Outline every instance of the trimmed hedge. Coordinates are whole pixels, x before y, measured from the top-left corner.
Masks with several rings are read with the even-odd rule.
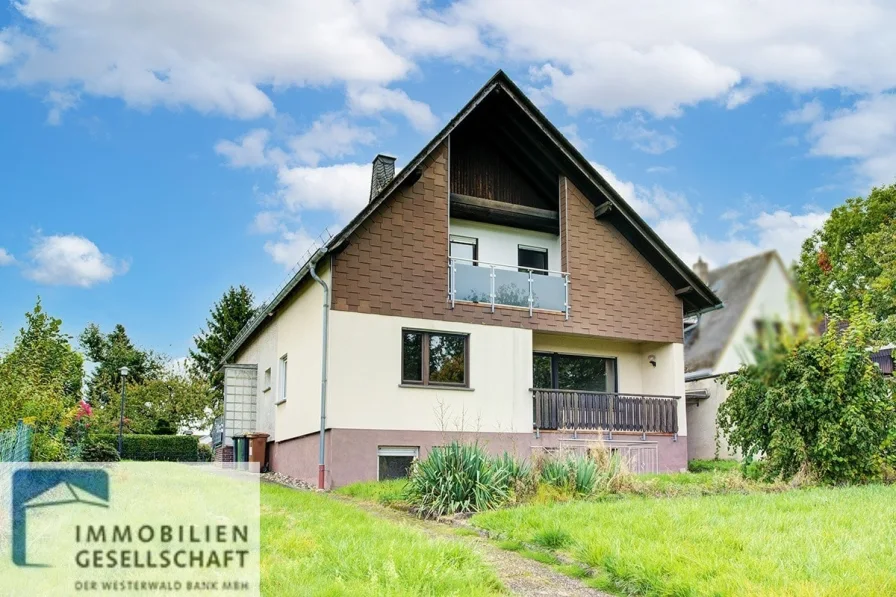
[[[122,442],[122,460],[153,461],[196,462],[198,458],[199,437],[184,435],[156,435],[124,434]],[[116,450],[118,445],[118,436],[113,434],[99,434],[92,438],[92,442],[110,445]]]

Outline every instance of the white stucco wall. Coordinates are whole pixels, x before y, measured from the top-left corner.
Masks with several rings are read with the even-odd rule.
[[[756,331],[755,322],[760,319],[771,321],[780,321],[787,325],[800,322],[808,323],[808,315],[805,308],[794,293],[788,274],[778,259],[772,259],[741,319],[732,335],[728,345],[720,357],[713,373],[723,373],[736,371],[743,362],[753,360],[749,345],[749,339],[754,338]]]
[[[353,429],[387,429],[441,431],[523,432],[532,430],[532,405],[530,389],[532,384],[532,331],[523,329],[334,311],[330,315],[330,336],[331,342],[328,409],[328,427]],[[404,328],[469,334],[470,390],[414,387],[401,387],[402,332]]]
[[[236,363],[258,364],[257,430],[268,434],[278,442],[320,430],[320,381],[322,350],[322,313],[323,291],[319,284],[310,281],[289,300],[280,305],[270,322],[237,354]],[[276,405],[280,395],[279,359],[287,354],[287,383],[286,402]],[[331,279],[329,267],[323,263],[318,266],[318,274],[329,284]],[[269,367],[271,371],[271,387],[265,392],[264,374]]]
[[[561,271],[561,252],[559,235],[547,233],[452,218],[450,222],[450,234],[454,235],[477,238],[479,249],[479,260],[483,262],[511,266],[516,266],[518,262],[518,246],[523,245],[548,249],[548,270]]]
[[[705,389],[710,397],[702,399],[687,407],[687,417],[690,430],[688,437],[688,459],[711,459],[716,458],[716,435],[717,431],[716,420],[719,407],[728,396],[728,392],[716,377],[686,383],[687,391]],[[718,457],[722,459],[736,458],[737,454],[730,451],[727,442],[720,436],[719,443]]]
[[[616,357],[620,392],[684,396],[682,344],[630,343],[568,335],[537,333],[524,329],[335,311],[330,314],[330,342],[328,427],[351,429],[383,429],[440,431],[527,432],[532,430],[532,353],[538,351]],[[469,390],[437,388],[401,387],[402,328],[469,334]],[[687,435],[683,397],[679,402],[680,435]],[[649,365],[649,354],[656,355],[657,367]]]

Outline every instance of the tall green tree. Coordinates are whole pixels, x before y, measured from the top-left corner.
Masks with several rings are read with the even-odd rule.
[[[124,413],[124,433],[153,434],[162,423],[169,424],[175,433],[187,429],[199,429],[206,428],[211,424],[212,412],[209,406],[211,391],[206,379],[188,372],[175,372],[166,370],[158,378],[136,383],[127,383]],[[117,433],[119,425],[120,407],[120,392],[108,393],[109,401],[103,408],[94,410],[96,427],[100,432]]]
[[[195,338],[196,350],[190,350],[190,356],[197,371],[207,378],[213,390],[216,404],[220,404],[223,399],[224,385],[223,373],[220,369],[221,362],[228,348],[245,325],[255,315],[254,298],[252,292],[241,284],[238,288],[230,287],[214,305],[206,322],[206,326]]]
[[[848,198],[845,204],[834,209],[823,227],[805,241],[796,271],[799,282],[809,296],[812,306],[818,313],[838,317],[851,305],[858,304],[871,313],[877,321],[889,323],[882,328],[892,338],[893,323],[896,318],[896,184],[875,188],[865,197]]]
[[[117,324],[109,334],[104,334],[96,324],[91,324],[80,334],[80,342],[88,360],[97,364],[87,384],[91,404],[104,405],[109,401],[111,394],[119,392],[121,385],[120,368],[125,367],[129,369],[127,383],[140,384],[160,377],[164,369],[164,358],[150,350],[143,350],[135,346],[128,336],[123,325]]]
[[[73,347],[70,337],[61,331],[62,320],[46,314],[39,298],[34,309],[26,315],[26,322],[17,335],[12,348],[7,354],[0,356],[0,429],[10,428],[19,420],[24,420],[34,428],[34,442],[32,456],[33,460],[63,460],[66,456],[65,435],[75,416],[83,378],[83,358]]]

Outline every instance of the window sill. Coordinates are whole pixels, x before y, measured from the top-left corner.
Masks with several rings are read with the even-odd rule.
[[[287,399],[283,398],[276,401],[274,402],[275,406],[278,406],[283,404],[286,403]]]
[[[474,388],[458,386],[432,385],[412,384],[399,384],[398,387],[403,388],[408,388],[430,390],[466,391],[471,392],[476,390]]]

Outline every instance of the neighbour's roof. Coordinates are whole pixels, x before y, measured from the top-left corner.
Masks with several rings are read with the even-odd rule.
[[[697,325],[685,335],[685,372],[690,373],[698,371],[714,369],[743,315],[771,260],[777,258],[776,251],[768,251],[711,271],[707,274],[707,283],[716,295],[724,302],[725,308],[700,315]]]
[[[455,128],[482,105],[499,96],[508,99],[507,109],[502,111],[504,117],[502,134],[507,135],[511,144],[516,138],[521,145],[524,139],[538,144],[545,162],[561,170],[594,205],[606,208],[604,219],[613,225],[651,264],[662,277],[672,286],[683,303],[685,316],[720,308],[722,303],[703,281],[683,263],[665,243],[535,106],[504,72],[499,70],[468,103],[362,210],[343,230],[334,236],[303,265],[276,296],[247,324],[229,348],[223,360],[228,361],[242,345],[279,305],[309,274],[309,266],[330,253],[338,251],[351,235],[396,190],[419,179],[424,160],[445,141]]]

